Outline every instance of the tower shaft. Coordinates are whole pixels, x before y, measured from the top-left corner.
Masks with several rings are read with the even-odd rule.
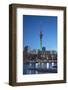
[[[40,50],[42,50],[42,32],[40,32]]]
[[[42,50],[42,39],[40,39],[40,50]]]

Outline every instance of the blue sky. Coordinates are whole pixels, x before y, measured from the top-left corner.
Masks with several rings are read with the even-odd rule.
[[[57,50],[57,17],[55,16],[36,16],[28,15],[24,15],[23,18],[23,40],[24,46],[28,46],[27,45],[31,47],[33,49],[40,49],[40,32],[41,30],[43,35],[42,40],[42,46],[46,47],[47,50]]]

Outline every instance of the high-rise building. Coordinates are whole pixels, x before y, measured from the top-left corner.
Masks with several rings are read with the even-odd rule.
[[[45,52],[46,51],[46,47],[42,47],[42,51]]]
[[[30,46],[26,46],[25,45],[24,50],[26,53],[30,53],[31,49]]]

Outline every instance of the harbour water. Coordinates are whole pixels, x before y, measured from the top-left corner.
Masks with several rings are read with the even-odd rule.
[[[47,62],[47,60],[45,60],[42,62],[34,60],[31,60],[31,61],[23,64],[23,73],[24,75],[31,74],[38,74],[51,73],[57,73],[57,62]]]

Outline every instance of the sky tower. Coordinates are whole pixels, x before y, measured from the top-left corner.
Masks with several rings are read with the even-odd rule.
[[[40,50],[42,50],[42,35],[43,37],[41,30],[40,32]]]

